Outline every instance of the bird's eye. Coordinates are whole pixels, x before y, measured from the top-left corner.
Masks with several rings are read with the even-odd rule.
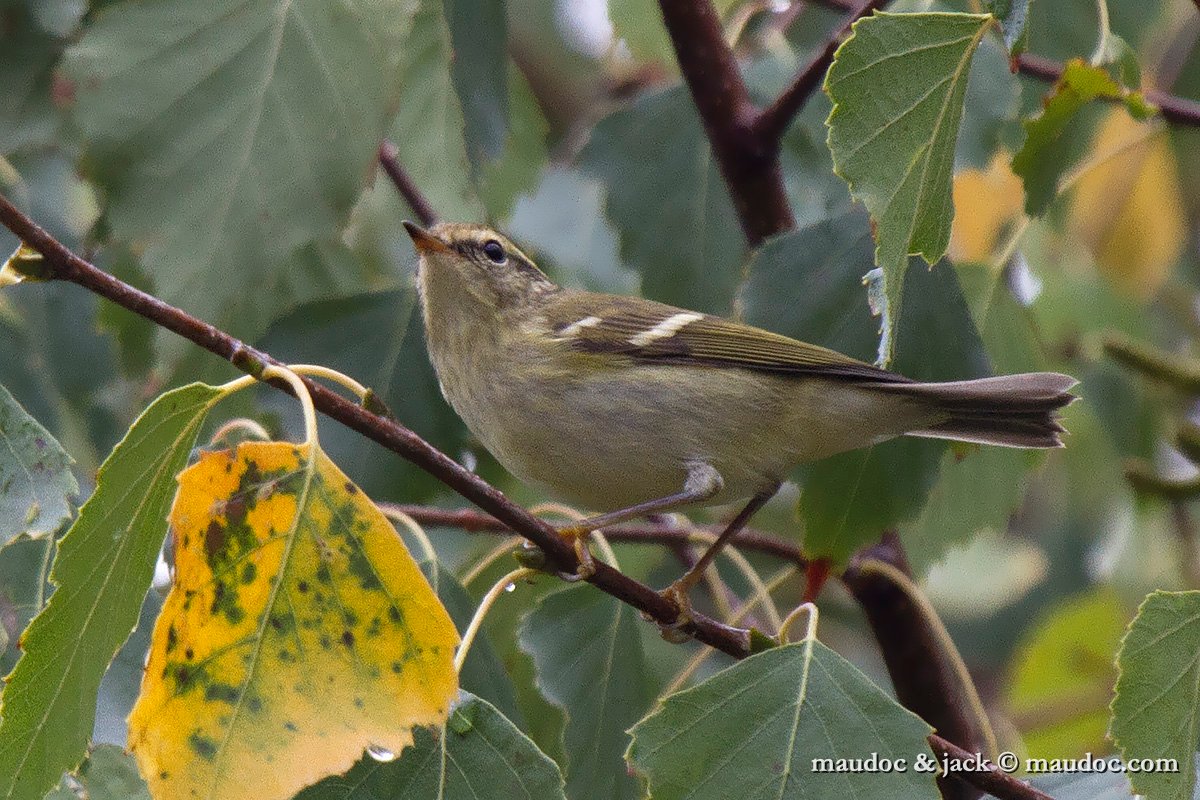
[[[482,249],[485,256],[491,261],[496,264],[503,264],[506,260],[506,254],[502,245],[497,240],[489,240],[483,244]]]

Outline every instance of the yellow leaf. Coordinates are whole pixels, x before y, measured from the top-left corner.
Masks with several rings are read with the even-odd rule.
[[[1012,172],[1010,155],[1003,151],[998,151],[986,170],[970,169],[964,170],[955,175],[953,188],[954,216],[949,253],[952,260],[960,264],[984,262],[988,261],[999,244],[1000,240],[1023,215],[1024,191],[1022,181]]]
[[[1137,122],[1119,107],[1107,116],[1093,146],[1093,157],[1100,161],[1077,179],[1070,219],[1071,228],[1092,251],[1102,274],[1117,288],[1143,300],[1152,297],[1167,279],[1185,244],[1186,228],[1177,166],[1164,129],[1158,122]]]
[[[458,684],[451,660],[459,638],[451,620],[385,517],[319,449],[276,442],[245,442],[235,451],[203,452],[198,463],[181,473],[171,519],[176,546],[176,579],[157,622],[139,699],[130,717],[130,745],[155,798],[256,798],[287,798],[322,777],[347,770],[370,744],[396,753],[412,742],[412,726],[443,725]]]

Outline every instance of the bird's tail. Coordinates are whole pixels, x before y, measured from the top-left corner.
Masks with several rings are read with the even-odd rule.
[[[1072,377],[1056,373],[1027,373],[954,382],[893,384],[878,387],[883,390],[906,395],[928,403],[947,417],[926,428],[909,431],[909,435],[962,441],[1021,448],[1047,448],[1064,446],[1060,435],[1066,431],[1058,422],[1056,411],[1077,398],[1067,391],[1078,382]]]

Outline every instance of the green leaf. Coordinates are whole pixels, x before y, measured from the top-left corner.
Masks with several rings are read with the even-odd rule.
[[[107,666],[135,624],[167,529],[166,514],[175,491],[175,475],[183,468],[206,414],[221,394],[214,387],[193,384],[162,394],[138,419],[99,470],[98,486],[61,542],[50,580],[58,587],[44,611],[33,620],[23,637],[24,654],[6,683],[0,708],[0,798],[39,798],[81,761],[92,729],[97,689]]]
[[[681,86],[660,93],[641,97],[631,105],[598,122],[580,158],[584,170],[599,178],[606,186],[608,216],[620,234],[622,259],[641,273],[643,294],[649,298],[707,312],[728,314],[746,246],[734,210],[687,91]]]
[[[899,319],[904,278],[909,254],[920,255],[932,265],[948,248],[953,213],[951,181],[955,149],[972,55],[992,19],[990,15],[946,13],[896,14],[878,13],[853,24],[853,35],[840,46],[826,78],[825,89],[835,103],[827,121],[835,171],[848,182],[853,196],[865,204],[875,224],[876,261],[883,271],[884,288],[893,324]],[[893,349],[892,330],[885,328],[882,352],[889,356]]]
[[[474,191],[464,135],[465,121],[455,88],[450,66],[453,55],[450,30],[440,2],[424,2],[419,4],[402,63],[403,86],[398,112],[389,131],[389,138],[396,145],[400,162],[440,216],[448,220],[477,220],[483,218],[483,208]],[[397,191],[387,178],[381,176],[376,178],[373,194],[384,194],[377,202],[396,201]]]
[[[48,583],[49,570],[53,555],[54,541],[48,537],[36,539],[26,536],[21,536],[0,547],[0,675],[8,675],[20,657],[19,638],[22,632],[42,607],[52,588]]]
[[[885,529],[914,518],[921,510],[937,478],[946,444],[938,441],[903,437],[874,446],[833,456],[806,468],[799,508],[805,523],[805,553],[812,557],[826,557],[843,564],[856,549],[877,539]],[[913,258],[907,279],[912,287],[908,308],[898,327],[895,370],[915,379],[931,381],[970,378],[990,374],[988,363],[953,270],[946,265],[929,269]]]
[[[45,424],[78,463],[78,475],[93,475],[103,456],[121,436],[142,401],[130,400],[129,417],[113,384],[118,368],[111,340],[95,334],[95,322],[99,301],[95,296],[62,282],[14,285],[5,289],[2,297],[12,301],[13,314],[0,316],[0,373],[0,380],[33,416]]]
[[[547,699],[564,710],[567,716],[564,739],[568,796],[575,800],[614,800],[639,797],[636,782],[627,774],[621,757],[629,741],[626,732],[649,707],[651,698],[644,679],[647,670],[641,645],[638,615],[630,606],[588,587],[573,587],[544,596],[524,620],[520,630],[520,645],[534,660],[538,685]]]
[[[1146,597],[1129,627],[1117,657],[1118,676],[1112,708],[1111,736],[1125,760],[1137,758],[1175,758],[1183,768],[1180,772],[1137,772],[1129,775],[1134,791],[1150,800],[1189,800],[1196,785],[1196,773],[1188,768],[1193,762],[1200,740],[1200,591],[1173,592],[1154,591]]]
[[[1057,603],[1040,616],[1022,638],[1011,664],[1005,700],[1009,716],[1018,726],[1029,753],[1038,757],[1069,758],[1084,752],[1105,751],[1105,737],[1109,716],[1108,709],[1115,672],[1111,660],[1118,647],[1129,615],[1125,606],[1111,590],[1095,589]]]
[[[464,692],[444,731],[437,732],[421,727],[414,731],[415,742],[394,760],[383,763],[367,756],[343,776],[324,780],[297,796],[297,800],[373,800],[392,797],[410,800],[475,800],[486,797],[546,800],[565,799],[562,776],[555,764],[527,737],[487,701]]]
[[[867,215],[859,208],[846,213],[770,238],[753,254],[746,268],[747,278],[739,293],[738,302],[745,322],[785,335],[831,348],[858,358],[868,359],[874,355],[878,339],[877,325],[872,319],[861,276],[871,268],[872,244]]]
[[[108,194],[107,220],[116,241],[137,245],[154,277],[158,296],[240,336],[258,334],[276,311],[312,297],[361,285],[361,277],[328,270],[317,284],[289,281],[293,256],[307,248],[337,242],[385,131],[388,110],[397,99],[395,72],[414,5],[410,0],[348,0],[334,5],[318,0],[224,0],[208,3],[169,1],[112,5],[97,14],[80,41],[69,50],[62,67],[77,96],[76,117],[86,138],[91,173]]]
[[[474,168],[500,157],[503,152],[507,134],[509,107],[507,72],[507,27],[504,0],[445,0],[444,7],[452,45],[451,73],[464,120],[464,135],[468,157]]]
[[[1004,35],[1004,41],[1011,55],[1015,57],[1026,49],[1028,29],[1027,30],[1028,17],[1032,0],[987,0],[986,5],[993,16],[1000,21]]]
[[[4,46],[0,48],[0,86],[6,87],[0,94],[0,154],[6,155],[21,149],[47,145],[53,142],[61,127],[62,115],[53,102],[54,69],[63,48],[61,40],[40,30],[34,15],[37,5],[32,9],[5,9],[4,30]]]
[[[79,780],[85,790],[88,800],[150,800],[150,793],[145,783],[140,776],[135,762],[132,756],[124,752],[123,748],[110,745],[102,745],[93,749],[79,772]]]
[[[73,514],[72,498],[80,491],[70,467],[73,461],[49,432],[20,406],[4,386],[0,384],[0,546],[22,533],[38,536],[51,535]]]
[[[474,641],[459,676],[460,685],[464,690],[479,695],[487,694],[490,701],[504,717],[519,723],[520,718],[512,681],[499,658],[485,631],[481,630]],[[465,631],[474,615],[478,605],[455,576],[439,564],[432,564],[426,560],[421,567],[453,621],[457,630]]]
[[[929,754],[925,739],[933,729],[874,685],[850,663],[812,638],[751,656],[694,687],[665,698],[653,712],[633,728],[627,759],[648,780],[649,794],[657,800],[724,800],[731,797],[811,798],[862,797],[914,800],[939,798],[933,774],[913,769],[918,754]],[[880,758],[906,759],[905,772],[815,771],[814,759],[866,758],[877,753]]]
[[[967,541],[973,536],[986,530],[1006,532],[1009,518],[1023,500],[1031,469],[1045,460],[1040,452],[996,447],[978,447],[966,452],[949,450],[943,456],[938,478],[920,515],[901,529],[910,563],[918,574],[940,559],[950,547]],[[1028,310],[1019,305],[997,270],[981,265],[962,265],[955,267],[973,320],[997,375],[1045,369],[1045,360],[1035,336]]]
[[[1140,116],[1139,93],[1130,93],[1114,80],[1104,68],[1075,59],[1065,65],[1062,76],[1044,102],[1042,112],[1037,116],[1025,121],[1026,141],[1013,160],[1012,169],[1024,182],[1026,194],[1025,212],[1033,217],[1043,214],[1056,194],[1061,176],[1072,165],[1073,138],[1079,131],[1079,111],[1097,99],[1127,99],[1127,105],[1136,116]]]

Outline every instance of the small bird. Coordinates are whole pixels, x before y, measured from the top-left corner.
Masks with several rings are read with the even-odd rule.
[[[584,538],[594,530],[637,517],[692,506],[749,501],[694,567],[663,592],[685,613],[688,593],[721,548],[768,499],[795,466],[905,435],[1024,448],[1060,447],[1063,431],[1053,413],[1076,398],[1067,391],[1078,382],[1065,374],[1035,373],[938,383],[918,382],[827,349],[736,322],[640,298],[579,291],[557,286],[505,236],[480,224],[438,224],[429,230],[404,222],[419,254],[418,283],[429,354],[446,399],[485,447],[516,477],[599,514],[559,530],[574,539],[582,578],[595,568]]]

